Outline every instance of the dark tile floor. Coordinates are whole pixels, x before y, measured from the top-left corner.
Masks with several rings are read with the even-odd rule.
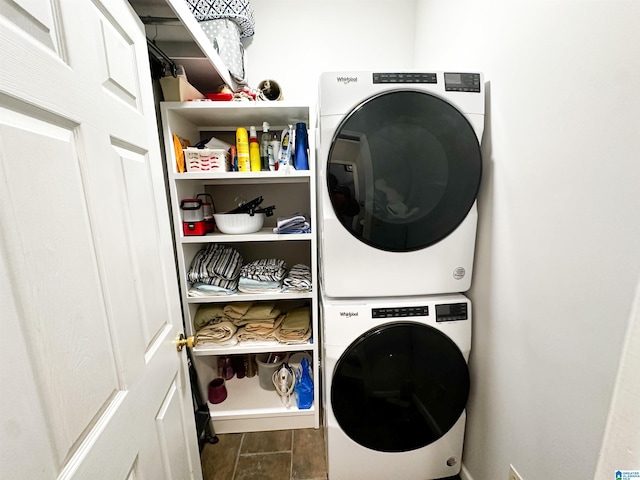
[[[258,432],[231,434],[219,434],[217,444],[205,444],[201,454],[201,460],[204,480],[327,480],[324,439],[322,429],[299,429],[265,432]]]
[[[217,435],[219,441],[215,444],[205,444],[201,454],[201,460],[204,480],[327,480],[325,449],[323,429],[301,429],[297,430],[288,430]],[[456,475],[442,480],[460,480],[460,476]]]

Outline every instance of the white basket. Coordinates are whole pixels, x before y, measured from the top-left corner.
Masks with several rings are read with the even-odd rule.
[[[244,234],[257,232],[261,229],[264,223],[265,217],[265,213],[256,213],[252,216],[247,213],[234,213],[226,214],[214,214],[215,223],[220,232],[227,234]]]
[[[187,172],[219,171],[224,172],[231,170],[231,160],[229,152],[221,149],[210,149],[206,148],[202,149],[194,148],[188,148],[184,150],[185,162]]]

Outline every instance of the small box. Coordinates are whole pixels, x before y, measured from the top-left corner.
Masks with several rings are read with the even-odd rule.
[[[167,76],[160,79],[160,83],[163,95],[165,101],[174,101],[183,102],[191,100],[197,100],[205,98],[203,94],[194,87],[184,78],[180,76],[175,77]]]
[[[229,152],[221,149],[208,149],[188,148],[184,150],[185,162],[187,172],[224,172],[231,171],[231,158]]]

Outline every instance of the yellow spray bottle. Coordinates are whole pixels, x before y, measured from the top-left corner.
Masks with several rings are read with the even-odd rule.
[[[252,172],[257,171],[261,171],[260,147],[255,126],[250,126],[249,143],[250,169]]]
[[[247,172],[251,171],[248,137],[247,131],[244,127],[239,127],[236,131],[236,146],[238,161],[238,171],[243,172]]]

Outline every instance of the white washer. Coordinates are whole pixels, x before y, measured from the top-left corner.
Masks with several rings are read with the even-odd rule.
[[[471,302],[461,294],[424,297],[399,297],[376,300],[335,300],[321,297],[321,316],[323,324],[324,371],[323,380],[324,420],[328,476],[332,480],[372,479],[423,480],[444,478],[460,473],[466,415],[465,408],[469,391],[469,374],[467,364],[471,346]]]
[[[417,295],[463,292],[470,289],[475,245],[477,218],[476,198],[480,183],[482,167],[480,144],[484,126],[484,86],[482,73],[416,72],[409,73],[375,72],[335,72],[321,74],[319,85],[319,115],[318,196],[321,277],[326,295],[332,298],[348,298]]]

